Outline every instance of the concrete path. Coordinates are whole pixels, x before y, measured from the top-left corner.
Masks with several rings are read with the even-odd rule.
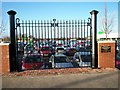
[[[118,88],[118,71],[113,71],[115,72],[110,72],[94,73],[86,73],[74,74],[58,75],[54,75],[38,76],[27,76],[11,77],[2,77],[2,88]]]

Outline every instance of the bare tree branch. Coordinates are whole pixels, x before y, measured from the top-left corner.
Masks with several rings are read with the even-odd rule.
[[[107,7],[105,2],[104,12],[104,16],[101,20],[101,26],[100,30],[105,34],[107,40],[109,34],[112,32],[113,25],[114,19],[115,18],[110,16],[108,19],[107,12]]]
[[[3,21],[2,21],[0,25],[0,34],[1,36],[6,29]]]

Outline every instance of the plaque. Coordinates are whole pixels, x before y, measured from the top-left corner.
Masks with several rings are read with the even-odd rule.
[[[111,52],[111,46],[101,46],[101,52],[104,53]]]

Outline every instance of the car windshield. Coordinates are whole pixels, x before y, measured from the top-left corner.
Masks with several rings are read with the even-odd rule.
[[[25,63],[37,63],[42,62],[42,58],[39,56],[27,56],[25,59]]]
[[[55,57],[54,62],[57,63],[63,63],[67,62],[67,57],[66,57],[58,56],[60,57]]]

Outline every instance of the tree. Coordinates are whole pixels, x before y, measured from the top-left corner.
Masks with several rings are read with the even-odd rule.
[[[113,28],[114,18],[113,16],[109,16],[109,19],[107,15],[107,9],[106,4],[105,2],[104,12],[104,16],[101,20],[101,27],[100,25],[101,29],[100,27],[102,33],[103,32],[105,35],[106,39],[107,39],[109,34],[111,33]]]
[[[6,29],[4,24],[3,21],[2,21],[0,25],[0,37]]]
[[[10,37],[8,36],[4,36],[3,39],[3,41],[7,41],[6,42],[10,41]]]

